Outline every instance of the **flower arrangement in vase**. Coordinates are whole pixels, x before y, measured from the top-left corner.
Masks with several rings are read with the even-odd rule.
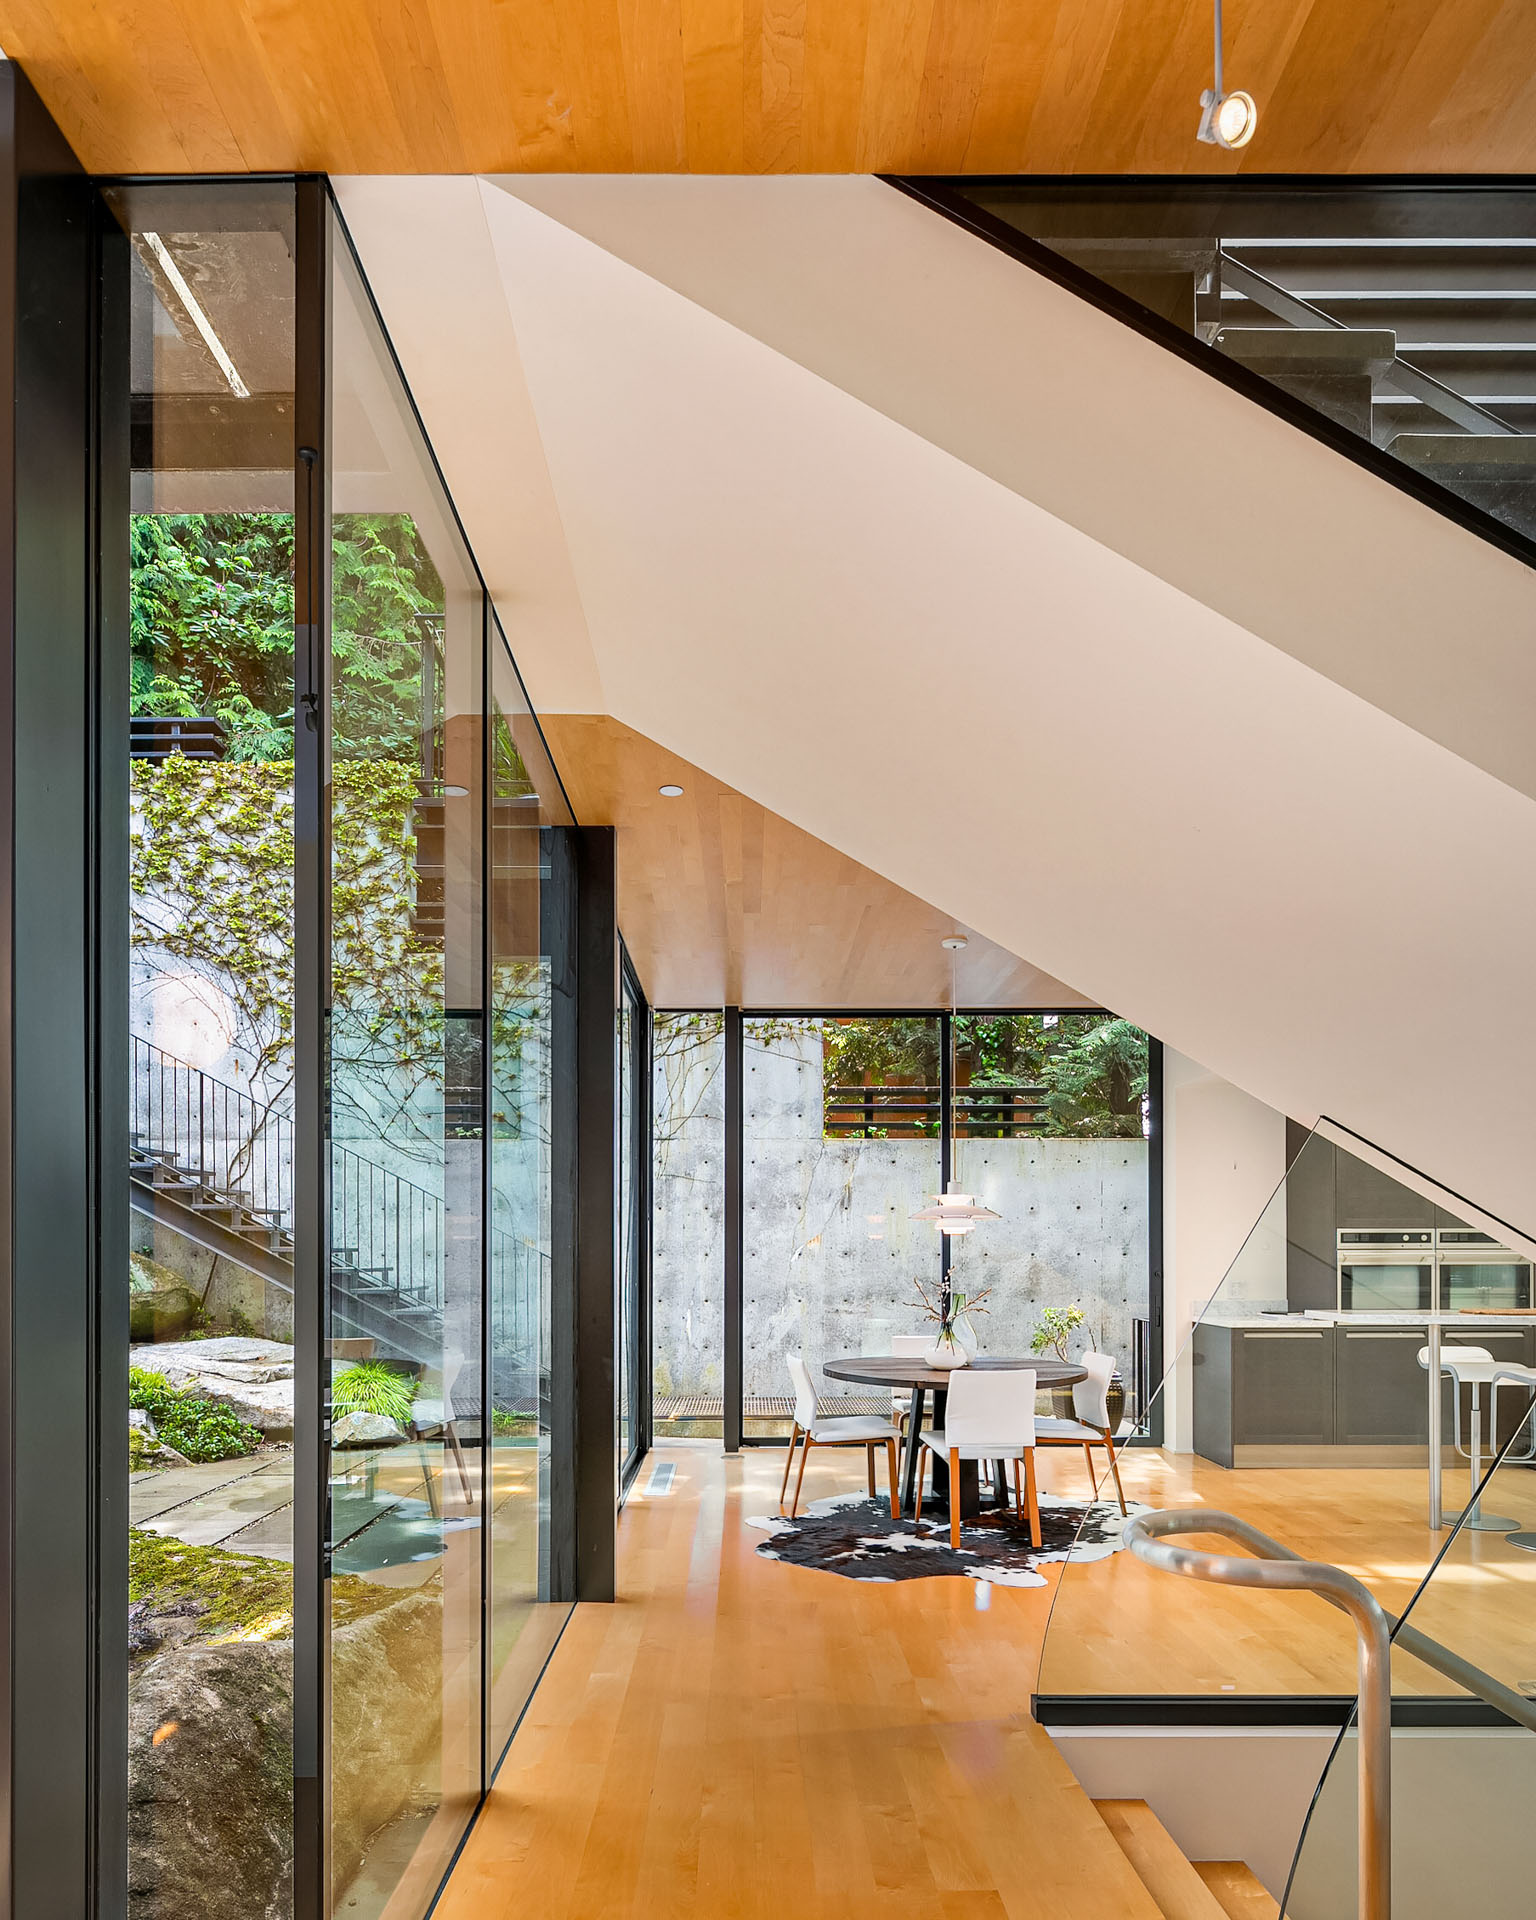
[[[968,1318],[969,1313],[990,1311],[982,1303],[991,1292],[991,1287],[971,1296],[954,1291],[946,1274],[935,1297],[919,1279],[914,1281],[926,1317],[938,1323],[933,1344],[924,1357],[928,1365],[939,1370],[952,1370],[967,1365],[977,1349],[976,1337]]]

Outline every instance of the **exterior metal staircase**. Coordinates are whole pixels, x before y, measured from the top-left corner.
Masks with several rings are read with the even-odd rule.
[[[294,1287],[294,1240],[291,1209],[292,1123],[288,1116],[136,1037],[133,1044],[133,1111],[129,1159],[130,1203],[140,1214],[292,1295]],[[332,1145],[331,1319],[337,1336],[374,1338],[388,1353],[428,1361],[442,1353],[444,1206],[440,1197],[346,1147]],[[501,1350],[527,1346],[536,1331],[543,1254],[497,1229],[493,1239],[493,1342]]]

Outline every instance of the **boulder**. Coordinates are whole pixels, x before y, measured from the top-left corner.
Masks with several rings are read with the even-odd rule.
[[[405,1439],[404,1431],[395,1421],[384,1415],[357,1411],[346,1414],[335,1420],[332,1431],[333,1446],[343,1447],[373,1444],[392,1444]]]
[[[158,1372],[174,1387],[186,1389],[231,1408],[239,1418],[262,1431],[270,1439],[290,1440],[293,1435],[293,1346],[243,1335],[130,1347],[130,1365]]]
[[[168,1646],[138,1667],[131,1677],[129,1713],[129,1920],[286,1920],[292,1913],[292,1641]],[[355,1876],[375,1835],[402,1815],[434,1806],[442,1730],[442,1596],[435,1583],[334,1632],[331,1645],[334,1773],[332,1833],[334,1886],[343,1890]]]
[[[146,1662],[133,1676],[129,1699],[128,1912],[132,1920],[205,1920],[288,1920],[292,1907],[292,1642],[286,1641],[169,1648]]]
[[[185,1334],[195,1323],[201,1310],[199,1295],[175,1273],[144,1255],[134,1254],[130,1256],[130,1338],[134,1341],[173,1340]]]

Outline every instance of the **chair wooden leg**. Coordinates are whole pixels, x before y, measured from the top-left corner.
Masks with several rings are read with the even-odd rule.
[[[925,1478],[927,1473],[927,1456],[926,1449],[920,1449],[914,1481],[915,1489],[915,1506],[914,1519],[916,1524],[921,1521]],[[912,1444],[917,1445],[915,1437]]]
[[[810,1434],[807,1430],[802,1437],[802,1447],[799,1468],[791,1510],[791,1518],[796,1517],[808,1455],[813,1442]]]
[[[951,1449],[948,1454],[949,1472],[949,1496],[950,1534],[952,1550],[959,1552],[961,1545],[960,1481],[958,1450]]]
[[[886,1443],[891,1511],[893,1519],[899,1519],[901,1514],[899,1485],[897,1447],[894,1439],[888,1439]]]
[[[1090,1487],[1090,1500],[1096,1497],[1097,1489],[1097,1475],[1094,1467],[1091,1443],[1085,1443],[1083,1449],[1089,1477]]]
[[[1024,1477],[1032,1544],[1038,1549],[1042,1544],[1041,1521],[1035,1470],[1034,1448],[1028,1448],[1024,1455]]]
[[[1012,1462],[1012,1474],[1014,1486],[1015,1507],[1019,1518],[1022,1519],[1024,1514],[1024,1503],[1020,1485],[1021,1463],[1017,1455]]]
[[[1119,1473],[1118,1461],[1111,1432],[1105,1429],[1105,1446],[1122,1516],[1127,1516],[1128,1510]]]
[[[800,1431],[797,1422],[792,1421],[792,1430],[781,1483],[781,1491],[778,1505],[781,1513],[787,1491],[789,1472],[793,1463]]]
[[[450,1422],[444,1430],[456,1463],[461,1488],[466,1505],[473,1507],[473,1496],[465,1454],[458,1435],[456,1422]]]
[[[873,1498],[876,1493],[875,1468],[874,1454],[876,1443],[872,1442],[866,1446],[867,1475],[867,1487],[869,1496]]]

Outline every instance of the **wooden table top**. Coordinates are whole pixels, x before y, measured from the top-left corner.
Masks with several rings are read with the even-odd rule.
[[[851,1356],[823,1364],[822,1372],[831,1379],[899,1388],[948,1388],[951,1370],[928,1367],[919,1357]],[[1021,1359],[978,1354],[969,1361],[970,1368],[992,1371],[1031,1369],[1035,1372],[1037,1388],[1046,1389],[1074,1384],[1087,1378],[1086,1369],[1076,1364],[1035,1356]]]

